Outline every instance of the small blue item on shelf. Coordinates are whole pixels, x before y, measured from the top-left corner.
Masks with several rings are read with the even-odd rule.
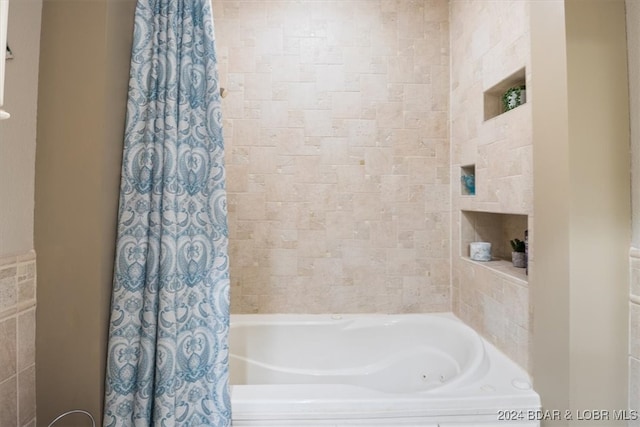
[[[462,175],[461,178],[462,181],[467,193],[470,195],[475,195],[475,176],[473,175]]]

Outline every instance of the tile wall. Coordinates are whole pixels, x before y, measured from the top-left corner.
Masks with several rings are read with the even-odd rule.
[[[449,52],[448,1],[444,0],[281,0],[277,1],[213,0],[221,82],[230,94],[222,101],[225,131],[233,313],[303,312],[421,312],[450,310],[449,99]]]
[[[25,254],[0,258],[0,426],[35,427],[36,408],[35,395],[35,350],[36,266],[35,252],[31,251]]]
[[[530,56],[529,9],[528,2],[481,1],[451,0],[451,9],[451,148],[452,180],[460,180],[462,166],[475,165],[476,192],[474,196],[462,195],[460,184],[452,185],[452,307],[456,314],[523,367],[530,368],[529,345],[531,338],[528,278],[521,272],[514,271],[507,261],[492,267],[468,260],[468,242],[482,238],[483,230],[477,229],[469,236],[468,218],[461,211],[471,211],[478,224],[490,225],[493,218],[498,226],[511,234],[494,243],[498,252],[508,252],[508,240],[516,237],[523,239],[524,228],[528,228],[531,243],[533,239],[533,212],[531,98],[526,104],[499,116],[485,120],[484,92],[524,68],[527,84],[530,88]],[[524,223],[517,232],[513,230],[513,224],[521,224],[523,217]],[[518,221],[514,221],[503,214],[517,214]],[[531,251],[530,262],[534,259]]]

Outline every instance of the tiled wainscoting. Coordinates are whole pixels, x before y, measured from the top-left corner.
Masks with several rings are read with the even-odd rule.
[[[489,341],[522,367],[531,371],[531,361],[529,355],[531,336],[532,315],[529,302],[529,290],[527,281],[508,274],[501,274],[476,262],[468,260],[464,260],[458,264],[460,269],[456,274],[460,291],[457,315]]]
[[[640,413],[640,248],[632,248],[630,251],[630,295],[629,318],[629,409],[635,410]],[[629,423],[629,427],[640,427],[640,420],[636,420]]]
[[[24,254],[0,258],[0,426],[7,427],[15,426],[36,427],[35,380],[35,358],[36,258],[34,250]]]

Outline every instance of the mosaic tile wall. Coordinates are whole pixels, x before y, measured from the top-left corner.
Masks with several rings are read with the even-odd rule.
[[[35,356],[36,264],[35,253],[31,251],[23,255],[0,258],[0,426],[11,426],[36,427],[35,374]]]
[[[450,310],[449,181],[449,49],[448,4],[446,0],[300,0],[261,1],[213,0],[221,82],[229,94],[222,102],[225,128],[233,313],[306,312],[421,312]]]

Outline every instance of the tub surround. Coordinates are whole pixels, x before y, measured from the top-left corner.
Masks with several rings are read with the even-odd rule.
[[[35,320],[36,298],[36,261],[35,252],[31,251],[20,255],[0,257],[0,426],[35,427],[36,408],[35,393]]]
[[[452,73],[451,90],[451,176],[456,178],[473,171],[475,178],[475,194],[471,195],[458,185],[451,185],[452,215],[452,308],[456,314],[523,367],[530,369],[531,314],[529,300],[529,278],[522,269],[512,268],[510,259],[485,263],[469,261],[469,241],[490,241],[495,254],[507,258],[509,239],[524,239],[524,231],[528,229],[532,249],[533,215],[531,101],[503,114],[500,101],[502,92],[513,85],[525,83],[529,89],[531,83],[529,2],[475,1],[452,1],[450,5]],[[530,250],[529,257],[533,262],[534,254]]]
[[[220,73],[220,78],[229,95],[223,100],[229,209],[232,313],[411,312],[450,311],[448,98],[449,94],[448,4],[446,0],[422,1],[343,0],[337,1],[261,1],[213,0]]]

